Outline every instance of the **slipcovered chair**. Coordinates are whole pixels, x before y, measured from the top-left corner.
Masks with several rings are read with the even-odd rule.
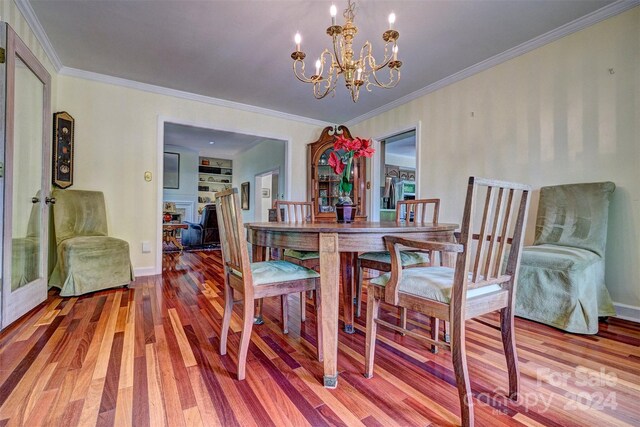
[[[53,196],[56,200],[53,210],[54,230],[57,247],[57,261],[48,285],[59,287],[61,296],[76,296],[104,289],[126,285],[134,279],[129,254],[129,246],[126,241],[108,236],[105,202],[103,192],[73,190],[54,190]]]
[[[616,314],[605,283],[605,255],[609,201],[616,185],[611,182],[603,182],[542,187],[536,222],[534,245],[523,248],[515,309],[516,315],[574,333],[593,334],[598,333],[598,317],[612,316]]]
[[[190,227],[187,229],[182,231],[181,242],[183,246],[198,246],[214,244],[219,244],[220,242],[215,204],[210,204],[205,206],[202,212],[200,223],[184,222]]]

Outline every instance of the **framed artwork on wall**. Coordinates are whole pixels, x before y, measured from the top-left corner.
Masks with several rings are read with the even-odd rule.
[[[180,153],[164,152],[163,175],[163,188],[170,189],[179,189],[179,177]]]
[[[52,175],[52,183],[59,188],[67,188],[73,185],[74,139],[74,118],[66,112],[58,112],[54,114],[53,132]]]
[[[248,210],[250,209],[249,198],[249,190],[250,192],[249,182],[245,182],[241,184],[241,209],[244,210]]]

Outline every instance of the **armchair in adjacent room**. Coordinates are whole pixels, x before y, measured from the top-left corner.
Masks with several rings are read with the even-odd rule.
[[[202,213],[200,223],[184,222],[188,225],[188,229],[183,230],[182,233],[181,242],[183,246],[199,246],[215,244],[219,244],[220,240],[218,226],[215,203],[204,206]]]
[[[572,333],[593,334],[598,333],[598,318],[616,315],[615,310],[605,284],[605,261],[609,200],[615,189],[615,184],[611,182],[562,185],[541,188],[536,224],[534,245],[523,248],[515,309],[516,315],[555,327]]]
[[[52,286],[60,287],[60,296],[76,296],[100,290],[127,285],[134,279],[130,258],[129,246],[126,241],[108,236],[105,202],[103,192],[74,190],[54,190],[52,194],[56,201],[53,210],[54,231],[57,248],[57,262],[48,283]]]

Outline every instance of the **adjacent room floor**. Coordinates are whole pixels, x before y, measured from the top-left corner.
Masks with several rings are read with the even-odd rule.
[[[218,251],[164,254],[164,275],[138,278],[128,289],[115,289],[75,298],[60,298],[53,290],[47,302],[0,335],[0,426],[15,425],[195,426],[200,425],[250,426],[319,425],[458,425],[459,405],[449,352],[443,350],[434,355],[418,341],[380,328],[374,379],[363,378],[365,314],[357,322],[355,335],[340,334],[339,360],[340,382],[336,391],[322,388],[322,365],[315,360],[315,316],[312,300],[307,300],[307,322],[299,325],[299,301],[291,296],[289,334],[282,335],[279,300],[275,297],[264,304],[265,325],[254,327],[245,382],[235,381],[241,307],[237,307],[232,320],[228,356],[218,356],[222,308],[221,265]],[[575,336],[522,319],[515,320],[522,383],[520,403],[506,399],[507,374],[495,314],[469,323],[467,335],[470,375],[476,399],[476,425],[570,426],[575,425],[640,425],[640,324],[614,319],[602,324],[598,336]],[[410,315],[410,329],[428,328],[429,322],[421,316]],[[396,310],[384,310],[388,319],[397,315]]]

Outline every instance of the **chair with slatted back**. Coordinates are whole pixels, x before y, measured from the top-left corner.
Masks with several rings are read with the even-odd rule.
[[[419,225],[429,222],[434,223],[438,223],[440,199],[419,199],[415,200],[398,201],[396,205],[396,223],[413,224]],[[367,252],[360,255],[357,260],[356,273],[356,306],[355,313],[356,317],[360,317],[361,311],[362,288],[363,282],[363,269],[365,268],[385,272],[391,271],[391,254],[387,251],[379,252]],[[401,251],[402,266],[405,268],[418,267],[422,267],[431,265],[431,258],[428,251]],[[400,324],[403,329],[406,328],[406,309],[400,308]],[[439,330],[439,324],[436,318],[432,325],[433,334],[437,334]],[[433,351],[437,352],[437,347],[433,346]],[[449,339],[446,335],[444,339]]]
[[[300,223],[315,222],[315,217],[312,202],[298,202],[279,200],[275,200],[274,205],[277,222]],[[319,272],[319,253],[316,251],[299,251],[291,249],[285,249],[282,256],[284,260]],[[286,324],[287,314],[287,296],[282,296],[282,307],[283,319],[285,334],[287,330]],[[306,313],[305,306],[306,302],[304,293],[300,294],[301,316],[302,321],[306,321]]]
[[[530,187],[525,185],[471,177],[469,181],[459,243],[449,243],[413,240],[387,236],[383,239],[391,255],[392,271],[371,280],[368,290],[367,321],[365,360],[365,376],[371,378],[373,374],[376,332],[378,324],[399,331],[397,326],[377,318],[381,301],[451,322],[451,344],[436,340],[413,331],[404,331],[408,335],[451,350],[460,401],[462,424],[469,427],[474,424],[472,399],[465,347],[465,321],[495,311],[500,311],[500,326],[509,379],[508,397],[517,401],[519,386],[519,375],[514,332],[514,301],[530,192]],[[457,253],[455,268],[437,266],[402,269],[400,251],[407,248]],[[477,219],[479,232],[474,234]]]
[[[226,354],[227,338],[234,303],[239,302],[243,303],[243,318],[239,352],[237,376],[239,380],[245,379],[246,360],[253,323],[255,303],[257,299],[315,290],[320,285],[319,275],[316,271],[285,261],[249,262],[246,240],[236,188],[215,193],[224,269],[224,297],[225,301],[220,344],[220,355]],[[318,359],[322,360],[321,318],[317,318],[317,333]],[[320,292],[316,292],[316,312],[319,317],[320,311]],[[242,298],[234,302],[234,292],[242,293]]]

